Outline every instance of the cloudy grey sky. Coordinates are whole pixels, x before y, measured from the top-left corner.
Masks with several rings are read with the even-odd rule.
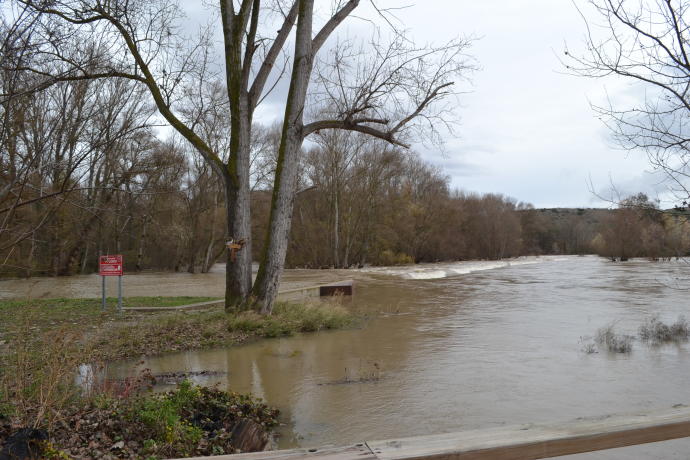
[[[457,108],[461,121],[455,137],[447,137],[444,152],[430,146],[418,145],[417,149],[425,159],[439,166],[450,176],[452,186],[467,191],[501,193],[540,207],[604,207],[610,204],[599,199],[591,192],[590,181],[596,191],[606,193],[613,182],[623,196],[640,191],[663,199],[665,186],[657,175],[651,174],[644,153],[622,151],[611,141],[608,130],[592,111],[590,103],[603,103],[606,97],[625,98],[640,91],[627,82],[612,80],[591,80],[568,75],[559,60],[566,43],[570,51],[575,52],[584,48],[584,24],[571,0],[473,1],[443,0],[410,1],[378,0],[380,6],[411,5],[395,13],[417,43],[440,43],[461,35],[479,37],[469,52],[477,59],[480,70],[473,75],[469,94],[463,95]],[[277,104],[283,91],[279,92],[258,110],[256,120],[269,122],[282,113]],[[342,33],[351,33],[362,27],[363,21],[351,17]],[[190,16],[202,15],[196,0],[187,0],[184,5]],[[367,1],[355,12],[362,17],[375,17]]]
[[[449,139],[445,156],[426,149],[423,156],[442,167],[451,177],[453,186],[472,191],[503,193],[539,207],[564,206],[607,206],[590,192],[590,177],[596,191],[608,190],[611,180],[623,194],[641,191],[656,196],[663,187],[658,186],[659,177],[649,174],[645,154],[620,151],[610,140],[609,133],[590,108],[590,103],[604,102],[607,94],[614,98],[632,90],[627,82],[608,80],[589,80],[565,74],[559,59],[566,43],[571,51],[583,48],[584,24],[571,0],[487,1],[454,1],[436,0],[420,3],[399,13],[416,38],[422,40],[438,40],[459,33],[475,35],[482,38],[474,44],[472,53],[479,61],[482,70],[473,76],[473,92],[463,97],[459,138]]]

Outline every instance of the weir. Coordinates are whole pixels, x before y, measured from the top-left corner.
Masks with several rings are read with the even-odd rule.
[[[270,451],[209,457],[197,457],[191,460],[256,460],[260,459],[281,460],[303,459],[316,460],[407,460],[416,459],[453,460],[511,460],[538,459],[610,449],[681,438],[690,437],[690,407],[682,406],[663,411],[639,414],[595,417],[557,424],[533,424],[424,436],[378,441],[363,441],[349,446],[314,449],[298,449]]]

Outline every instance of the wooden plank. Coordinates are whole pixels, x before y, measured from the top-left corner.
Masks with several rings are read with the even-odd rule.
[[[258,460],[262,459],[271,460],[304,460],[302,459],[315,460],[376,460],[376,456],[374,456],[364,442],[359,444],[342,447],[325,447],[317,449],[298,449],[271,451],[225,455],[209,457],[203,457],[187,458],[183,460]]]
[[[683,406],[666,411],[644,414],[590,418],[559,424],[531,424],[511,427],[475,430],[462,432],[379,441],[375,441],[337,448],[329,447],[318,449],[297,449],[208,457],[197,457],[190,460],[303,460],[387,460],[420,459],[449,460],[514,460],[537,459],[623,447],[686,437],[690,437],[690,407]]]
[[[503,428],[477,430],[455,433],[372,442],[367,443],[380,460],[407,459],[464,460],[492,459],[501,460],[538,459],[635,445],[686,437],[690,436],[690,408],[682,407],[667,411],[647,414],[584,419],[562,424],[534,424]]]

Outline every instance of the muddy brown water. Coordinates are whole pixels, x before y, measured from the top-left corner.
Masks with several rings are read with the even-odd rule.
[[[687,287],[690,280],[690,266],[683,262],[633,261],[615,264],[593,256],[528,259],[507,263],[477,262],[363,271],[290,271],[285,279],[298,285],[352,277],[356,280],[355,297],[348,306],[369,316],[362,328],[300,335],[288,338],[264,340],[238,347],[170,354],[146,359],[143,365],[156,373],[179,371],[214,371],[192,378],[202,384],[217,384],[235,391],[254,393],[282,410],[279,447],[328,445],[537,422],[560,422],[586,417],[665,409],[677,404],[690,404],[690,344],[651,346],[635,340],[631,354],[583,353],[581,337],[594,335],[598,328],[614,322],[617,332],[632,334],[652,314],[669,323],[682,314],[690,316]],[[222,272],[207,275],[178,275],[139,275],[136,283],[155,283],[154,293],[161,288],[173,296],[182,285],[189,296],[222,292]],[[690,457],[690,441],[685,439],[568,457],[587,459],[659,458],[682,459]],[[134,361],[111,364],[108,371],[113,378],[135,374]],[[51,283],[69,283],[72,279],[62,278]]]

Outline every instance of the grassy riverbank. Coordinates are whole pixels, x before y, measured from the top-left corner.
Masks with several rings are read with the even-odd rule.
[[[255,338],[287,336],[299,332],[305,332],[346,327],[353,324],[354,318],[346,309],[334,302],[278,303],[272,316],[264,317],[251,312],[236,314],[227,314],[219,307],[201,310],[146,312],[126,311],[119,315],[111,304],[106,312],[101,312],[100,299],[41,299],[26,301],[0,301],[0,352],[21,337],[32,342],[41,342],[54,333],[73,337],[88,354],[86,361],[106,361],[186,350],[238,344]],[[151,307],[174,306],[212,300],[204,297],[138,297],[125,299],[125,306]]]
[[[119,314],[112,308],[101,313],[99,299],[49,299],[43,300],[0,302],[0,447],[8,445],[8,437],[24,427],[40,429],[34,433],[44,451],[42,458],[157,458],[173,456],[205,455],[255,449],[275,422],[275,411],[248,396],[190,387],[186,382],[176,392],[161,396],[144,391],[156,376],[120,381],[99,381],[86,392],[75,383],[75,370],[83,363],[94,363],[96,370],[100,362],[208,347],[234,345],[258,338],[287,336],[295,333],[347,327],[355,322],[352,314],[336,302],[278,303],[272,316],[266,317],[250,312],[227,314],[219,307],[202,310],[137,312],[130,311]],[[156,298],[128,298],[126,305],[146,306],[171,306],[208,300],[204,298]]]

